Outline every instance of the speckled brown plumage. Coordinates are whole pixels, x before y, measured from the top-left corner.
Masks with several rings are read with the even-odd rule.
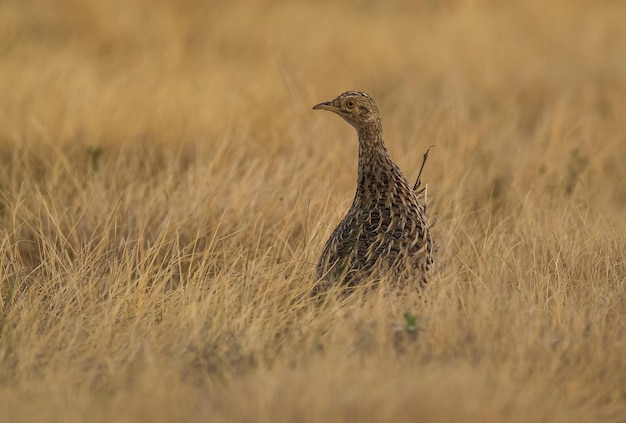
[[[376,273],[402,283],[412,283],[417,287],[423,287],[428,281],[430,271],[434,261],[434,246],[426,219],[425,207],[400,170],[390,157],[383,141],[381,118],[373,99],[365,93],[349,91],[328,102],[318,104],[312,108],[331,111],[339,115],[357,130],[359,142],[357,189],[353,202],[347,214],[335,229],[326,243],[317,266],[317,275],[321,280],[356,285],[366,276]]]

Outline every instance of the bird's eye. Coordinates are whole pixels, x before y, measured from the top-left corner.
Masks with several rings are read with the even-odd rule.
[[[347,101],[346,105],[351,108],[354,107],[355,103],[353,100],[348,100],[350,101]]]

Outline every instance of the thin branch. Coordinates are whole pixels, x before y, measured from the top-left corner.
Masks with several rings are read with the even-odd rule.
[[[434,147],[434,145],[430,145],[426,151],[423,156],[423,159],[419,172],[415,185],[414,184],[413,190],[417,192],[417,191],[421,184],[421,176],[426,162],[428,158],[429,152],[432,147]]]

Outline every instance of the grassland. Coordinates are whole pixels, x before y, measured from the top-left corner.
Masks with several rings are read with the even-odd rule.
[[[626,414],[626,3],[618,1],[427,1],[353,2],[3,0],[0,11],[0,422],[105,422],[309,422],[625,422]],[[324,241],[349,205],[355,184],[357,146],[354,131],[338,118],[309,108],[348,89],[365,90],[378,100],[390,152],[412,181],[427,145],[435,145],[423,176],[429,185],[428,207],[440,249],[432,287],[422,296],[408,289],[395,295],[357,293],[347,298],[331,291],[322,304],[309,299],[315,263]]]

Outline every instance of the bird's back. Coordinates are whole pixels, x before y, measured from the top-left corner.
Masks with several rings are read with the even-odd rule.
[[[346,215],[335,229],[326,243],[317,268],[317,277],[337,280],[349,285],[354,285],[363,278],[375,273],[390,275],[402,281],[413,278],[421,287],[428,282],[428,275],[433,263],[434,247],[425,214],[425,208],[396,165],[387,157],[388,161],[384,166],[379,163],[376,171],[365,175],[360,184],[351,207]]]

